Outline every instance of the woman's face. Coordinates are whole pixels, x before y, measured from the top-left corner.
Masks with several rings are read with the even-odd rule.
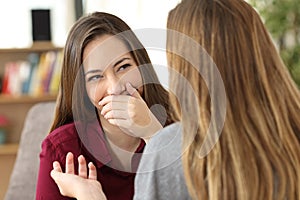
[[[110,35],[104,35],[97,38],[89,43],[84,50],[83,55],[83,60],[84,74],[86,86],[87,93],[91,101],[95,106],[99,108],[98,102],[106,96],[111,95],[129,95],[124,84],[129,83],[138,90],[141,95],[143,91],[143,86],[142,79],[141,75],[135,60],[124,43],[119,39]]]

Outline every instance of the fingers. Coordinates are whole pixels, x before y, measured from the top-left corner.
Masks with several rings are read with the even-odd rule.
[[[89,174],[88,179],[97,180],[97,172],[96,168],[92,162],[91,161],[88,165],[89,170]]]
[[[87,178],[87,168],[86,161],[84,157],[85,156],[80,155],[78,158],[78,175],[83,178]]]
[[[122,102],[128,102],[130,97],[129,95],[111,95],[104,97],[98,104],[101,106],[103,106],[110,102],[115,102],[113,103]]]
[[[140,94],[139,93],[130,83],[126,83],[125,87],[126,87],[127,92],[132,96],[137,98],[141,98]]]
[[[101,115],[105,117],[108,112],[113,111],[125,111],[127,110],[131,100],[130,101],[131,96],[123,95],[119,95],[121,96],[108,96],[102,99],[99,103],[100,106],[102,106],[101,113]]]
[[[62,172],[62,169],[59,162],[58,161],[54,161],[53,164],[53,170],[58,172]]]
[[[128,103],[129,99],[127,97],[126,100],[123,102],[115,102],[113,101],[109,102],[102,107],[101,111],[101,115],[103,115],[103,116],[108,112],[114,110],[126,110],[127,106],[128,108]]]
[[[97,179],[97,173],[96,168],[92,162],[90,162],[87,170],[87,164],[85,159],[83,155],[80,155],[78,158],[78,176],[79,176],[86,179],[87,178],[95,180]],[[69,152],[66,157],[66,169],[65,173],[70,174],[75,174],[74,165],[74,157],[72,153],[70,152]],[[64,172],[63,171],[59,162],[58,161],[54,161],[53,164],[53,169],[51,172],[51,177],[52,175],[56,177],[56,179],[59,178],[60,174]],[[88,170],[89,168],[89,172]]]
[[[59,181],[61,176],[62,170],[62,169],[59,162],[58,161],[54,161],[53,164],[53,170],[51,170],[50,175],[55,182]]]
[[[126,128],[130,127],[129,123],[127,119],[108,119],[109,123],[113,125],[122,127]]]
[[[145,106],[148,109],[147,105],[146,105],[142,99],[142,101],[134,97],[121,95],[123,96],[116,96],[116,99],[112,97],[108,98],[107,98],[102,102],[107,102],[102,108],[101,113],[100,113],[104,118],[109,119],[113,118],[120,119],[128,119],[132,113],[135,113],[140,110],[138,110],[140,106],[138,105],[143,104],[145,104]],[[110,99],[112,101],[108,102],[106,101]],[[120,99],[124,100],[121,103]],[[116,101],[114,100],[119,99]]]
[[[62,173],[53,169],[50,173],[50,175],[55,182],[57,183],[60,179],[60,173]]]
[[[110,95],[105,97],[100,101],[99,101],[98,105],[103,106],[109,103],[110,102],[124,102],[128,103],[130,101],[130,97],[134,97],[139,99],[143,99],[142,98],[140,94],[137,89],[133,87],[130,83],[126,83],[125,88],[126,86],[126,91],[130,94],[128,95]]]
[[[112,110],[114,111],[110,111],[106,113],[103,117],[108,120],[109,119],[118,119],[125,120],[129,118],[129,114],[128,111],[118,110]]]
[[[117,126],[126,133],[134,137],[139,137],[137,131],[136,132],[136,127],[139,127],[138,125],[136,126],[134,125],[136,124],[133,124],[132,120],[125,119],[127,120],[119,119],[108,119],[108,122],[113,125],[116,126]]]
[[[73,174],[75,174],[74,165],[74,157],[72,153],[70,152],[69,151],[66,157],[66,173]]]

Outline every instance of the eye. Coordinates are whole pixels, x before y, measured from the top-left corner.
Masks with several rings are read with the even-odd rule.
[[[121,67],[119,67],[117,71],[122,71],[131,66],[130,64],[126,64],[122,65]]]
[[[87,82],[95,81],[103,78],[103,75],[95,75],[88,77]]]

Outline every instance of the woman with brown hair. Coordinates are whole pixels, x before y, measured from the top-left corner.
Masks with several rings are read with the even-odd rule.
[[[205,157],[199,158],[199,150],[206,136],[210,121],[210,114],[214,111],[210,109],[210,97],[207,91],[207,87],[200,75],[190,77],[193,66],[173,53],[179,46],[184,46],[184,42],[172,37],[172,33],[168,35],[167,48],[169,52],[168,57],[169,64],[172,69],[179,71],[181,75],[188,79],[198,97],[200,109],[205,111],[199,113],[199,121],[193,122],[183,121],[183,144],[191,143],[183,154],[182,160],[186,183],[190,194],[193,199],[296,199],[300,199],[300,92],[283,63],[274,45],[270,36],[256,11],[249,4],[242,0],[215,0],[211,1],[197,0],[184,0],[169,13],[167,27],[190,37],[201,45],[212,59],[220,72],[226,92],[226,117],[222,131],[218,141],[213,148]],[[179,83],[170,78],[170,88],[176,88],[175,94],[179,98],[184,96],[187,100],[193,96],[187,96]],[[190,125],[200,127],[195,135],[188,132]],[[208,68],[212,66],[199,64],[199,68]],[[174,108],[179,114],[180,107]]]
[[[64,163],[78,156],[83,155],[88,162],[93,162],[97,173],[97,179],[101,182],[103,190],[109,199],[132,199],[134,192],[134,180],[140,157],[145,145],[146,138],[172,122],[170,115],[171,110],[168,104],[168,93],[160,84],[147,53],[145,49],[128,25],[118,17],[107,13],[95,12],[78,20],[71,29],[64,49],[64,56],[61,77],[60,94],[57,101],[57,108],[51,132],[43,141],[40,156],[40,164],[36,195],[36,199],[69,199],[61,195],[55,183],[50,176],[53,161]],[[84,167],[77,167],[81,160],[76,160],[74,169],[67,165],[63,167],[66,172],[78,171],[84,170]],[[158,109],[152,105],[160,105],[165,109]]]
[[[164,129],[150,139],[140,163],[138,172],[142,171],[146,168],[149,173],[138,173],[135,181],[135,199],[182,199],[181,191],[174,189],[179,185],[186,185],[191,198],[215,200],[224,199],[270,199],[300,199],[300,92],[282,61],[270,36],[256,11],[249,4],[242,0],[183,0],[169,13],[167,27],[172,30],[168,32],[167,40],[168,62],[171,69],[170,76],[170,87],[176,95],[177,99],[171,98],[178,117],[182,123],[182,142],[180,137],[173,137],[169,127]],[[163,149],[160,142],[171,137],[177,140],[172,147],[166,146],[170,149],[180,149],[177,158],[182,154],[182,159],[175,159],[164,168],[157,170],[159,165],[169,156],[170,151],[161,151],[148,158],[143,156],[159,147]],[[217,106],[212,101],[222,89],[218,83],[213,70],[215,65],[223,81],[226,97],[222,96],[216,101],[222,104]],[[189,108],[195,96],[199,110],[195,113]],[[192,41],[180,36],[184,35],[190,38],[201,46],[197,51],[191,47]],[[177,80],[176,72],[180,74],[189,84],[183,84]],[[223,124],[222,115],[212,118],[215,113],[223,112],[225,107],[226,117]],[[192,55],[198,65],[193,65],[184,57]],[[53,177],[68,175],[53,172]],[[209,134],[213,135],[210,140],[206,140]],[[183,170],[184,178],[178,177]],[[192,91],[185,87],[190,84]]]

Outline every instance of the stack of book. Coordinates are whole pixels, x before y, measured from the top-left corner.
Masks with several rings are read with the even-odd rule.
[[[26,95],[37,96],[47,94],[57,94],[58,92],[60,77],[62,61],[62,51],[49,51],[42,53],[33,53],[29,54],[27,60],[6,62],[5,67],[4,75],[2,81],[2,89],[1,93],[7,95],[17,96],[22,95]]]

